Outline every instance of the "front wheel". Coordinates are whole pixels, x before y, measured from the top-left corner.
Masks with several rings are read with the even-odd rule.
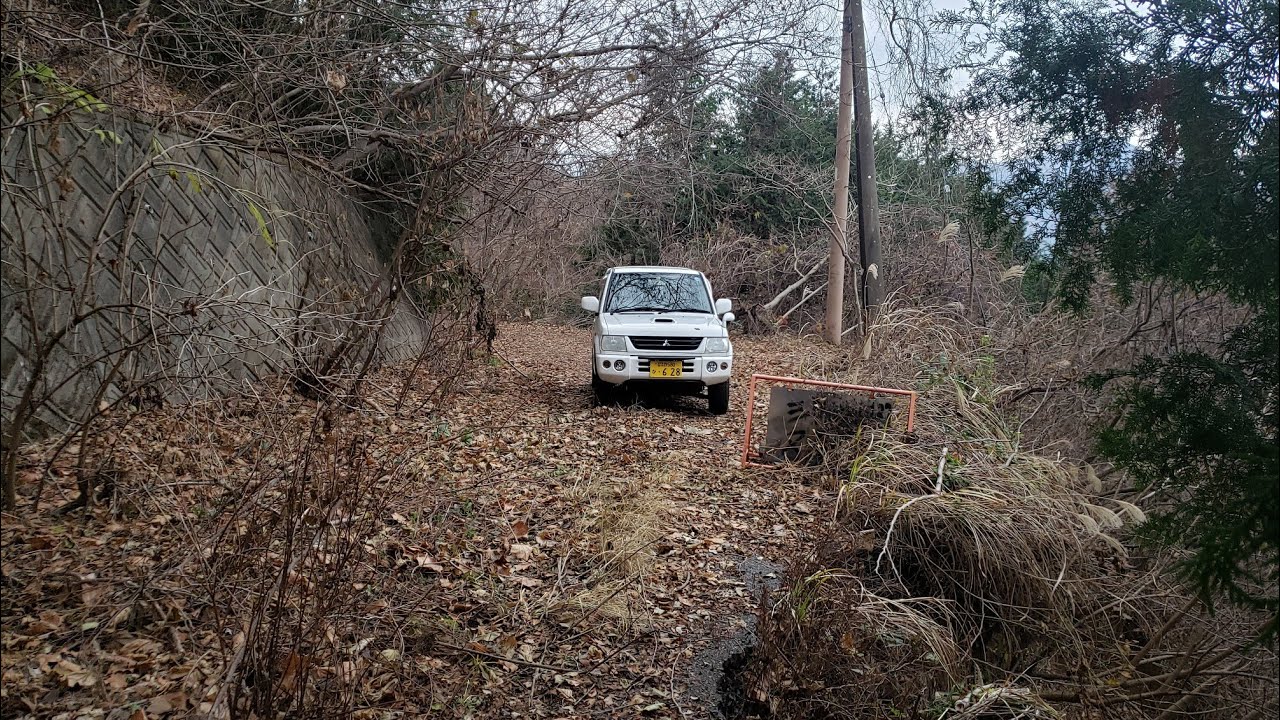
[[[593,393],[593,398],[598,406],[607,406],[612,398],[612,386],[601,379],[593,369],[591,385]]]
[[[730,381],[714,385],[708,386],[707,390],[708,394],[708,403],[709,411],[715,415],[723,415],[727,413],[729,407],[730,387]]]

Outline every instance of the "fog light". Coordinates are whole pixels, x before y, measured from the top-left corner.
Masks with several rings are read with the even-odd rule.
[[[614,366],[616,370],[621,371],[625,369],[626,365],[624,360],[619,359],[615,361]]]
[[[609,369],[611,366],[611,361],[607,360],[603,360],[605,361],[602,361],[602,367],[605,369]]]
[[[718,364],[714,361],[709,361],[706,366],[707,372],[715,372],[718,368]]]

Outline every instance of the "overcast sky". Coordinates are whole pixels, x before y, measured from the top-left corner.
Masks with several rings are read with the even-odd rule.
[[[889,17],[894,0],[864,0],[864,18],[866,25],[869,71],[875,118],[879,122],[885,115],[896,115],[909,93],[905,70],[894,60],[897,53],[891,51],[891,40],[888,27]],[[828,71],[819,74],[814,76],[834,91],[838,86],[839,24],[842,5],[840,0],[833,0],[822,8],[824,29],[832,41],[819,54]],[[909,3],[913,9],[918,8],[919,16],[927,18],[941,11],[960,11],[970,6],[967,0],[921,0]],[[946,39],[934,33],[930,38],[932,42],[945,44]],[[898,28],[907,29],[905,24],[899,22]],[[899,1],[900,8],[909,5]]]

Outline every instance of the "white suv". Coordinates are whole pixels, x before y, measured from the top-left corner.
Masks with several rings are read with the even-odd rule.
[[[711,413],[720,415],[728,411],[732,352],[726,324],[734,319],[729,299],[714,300],[709,280],[699,271],[676,267],[639,266],[611,268],[604,276],[601,297],[582,297],[582,309],[598,314],[593,325],[592,388],[602,402],[619,386],[677,394],[698,395],[705,389]]]

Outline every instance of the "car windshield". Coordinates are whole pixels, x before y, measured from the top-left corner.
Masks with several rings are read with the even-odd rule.
[[[611,282],[604,312],[609,313],[649,311],[658,312],[685,312],[712,313],[712,308],[705,284],[700,275],[691,273],[629,273],[616,274]]]

